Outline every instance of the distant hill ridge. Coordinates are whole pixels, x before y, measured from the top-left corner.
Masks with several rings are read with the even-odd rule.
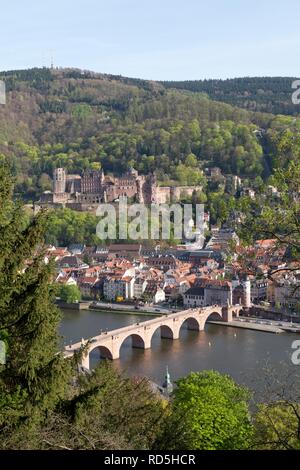
[[[224,102],[253,111],[266,112],[277,114],[299,115],[300,111],[300,105],[295,106],[292,102],[292,84],[296,77],[246,77],[242,78],[236,78],[223,80],[209,79],[205,80],[169,81],[159,82],[167,88],[173,88],[195,92],[207,93],[211,99]]]

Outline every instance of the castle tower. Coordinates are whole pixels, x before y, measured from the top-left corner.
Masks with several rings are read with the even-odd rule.
[[[150,175],[149,182],[149,187],[150,199],[149,203],[157,203],[157,178],[155,174],[154,173]]]
[[[66,172],[64,168],[55,168],[53,174],[53,193],[56,194],[60,194],[65,193],[66,189]]]

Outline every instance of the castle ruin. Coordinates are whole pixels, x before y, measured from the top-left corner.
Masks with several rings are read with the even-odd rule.
[[[186,196],[191,196],[194,191],[201,191],[203,187],[169,186],[159,186],[155,174],[141,175],[134,168],[130,168],[126,173],[121,176],[113,176],[105,175],[103,170],[87,170],[81,175],[68,175],[64,168],[56,168],[53,173],[53,191],[46,191],[42,196],[38,204],[42,206],[67,207],[77,210],[95,210],[100,203],[108,203],[117,202],[121,196],[125,196],[133,202],[148,204],[154,203],[159,204],[175,202]]]

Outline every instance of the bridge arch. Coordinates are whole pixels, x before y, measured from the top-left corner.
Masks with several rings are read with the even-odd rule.
[[[113,360],[113,355],[110,349],[107,347],[103,345],[98,345],[89,350],[88,354],[89,356],[94,352],[97,350],[99,352],[100,356],[100,358],[106,359]]]
[[[179,326],[179,332],[185,327],[187,327],[188,330],[192,330],[199,331],[201,328],[200,320],[194,316],[188,316],[188,317],[183,319]]]
[[[119,351],[120,351],[124,343],[125,342],[130,338],[131,338],[132,346],[132,348],[145,349],[145,341],[143,337],[141,335],[137,334],[129,334],[125,336],[120,340]]]
[[[217,310],[216,311],[212,311],[212,312],[208,314],[205,320],[205,324],[208,320],[222,321],[223,319],[222,312],[221,312]]]
[[[174,339],[174,332],[171,326],[162,324],[153,329],[150,340],[150,345],[153,338],[153,337],[158,330],[160,330],[160,334],[161,338],[168,339]]]

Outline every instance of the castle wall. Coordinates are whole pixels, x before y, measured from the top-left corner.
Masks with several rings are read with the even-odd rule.
[[[53,196],[53,203],[58,204],[65,204],[67,201],[69,196],[68,193],[54,193]]]
[[[193,195],[194,191],[198,192],[203,190],[201,186],[173,186],[171,187],[167,186],[165,187],[156,187],[156,203],[160,204],[179,201],[185,197],[190,197]]]
[[[162,204],[169,203],[170,201],[170,192],[171,188],[169,187],[157,187],[156,190],[156,198],[155,203],[158,204]]]
[[[171,198],[175,201],[185,197],[190,197],[192,196],[194,192],[201,192],[203,188],[201,187],[203,186],[177,186],[171,188]]]
[[[76,203],[85,204],[98,204],[102,202],[102,195],[98,193],[94,193],[96,194],[77,194],[76,197]]]

